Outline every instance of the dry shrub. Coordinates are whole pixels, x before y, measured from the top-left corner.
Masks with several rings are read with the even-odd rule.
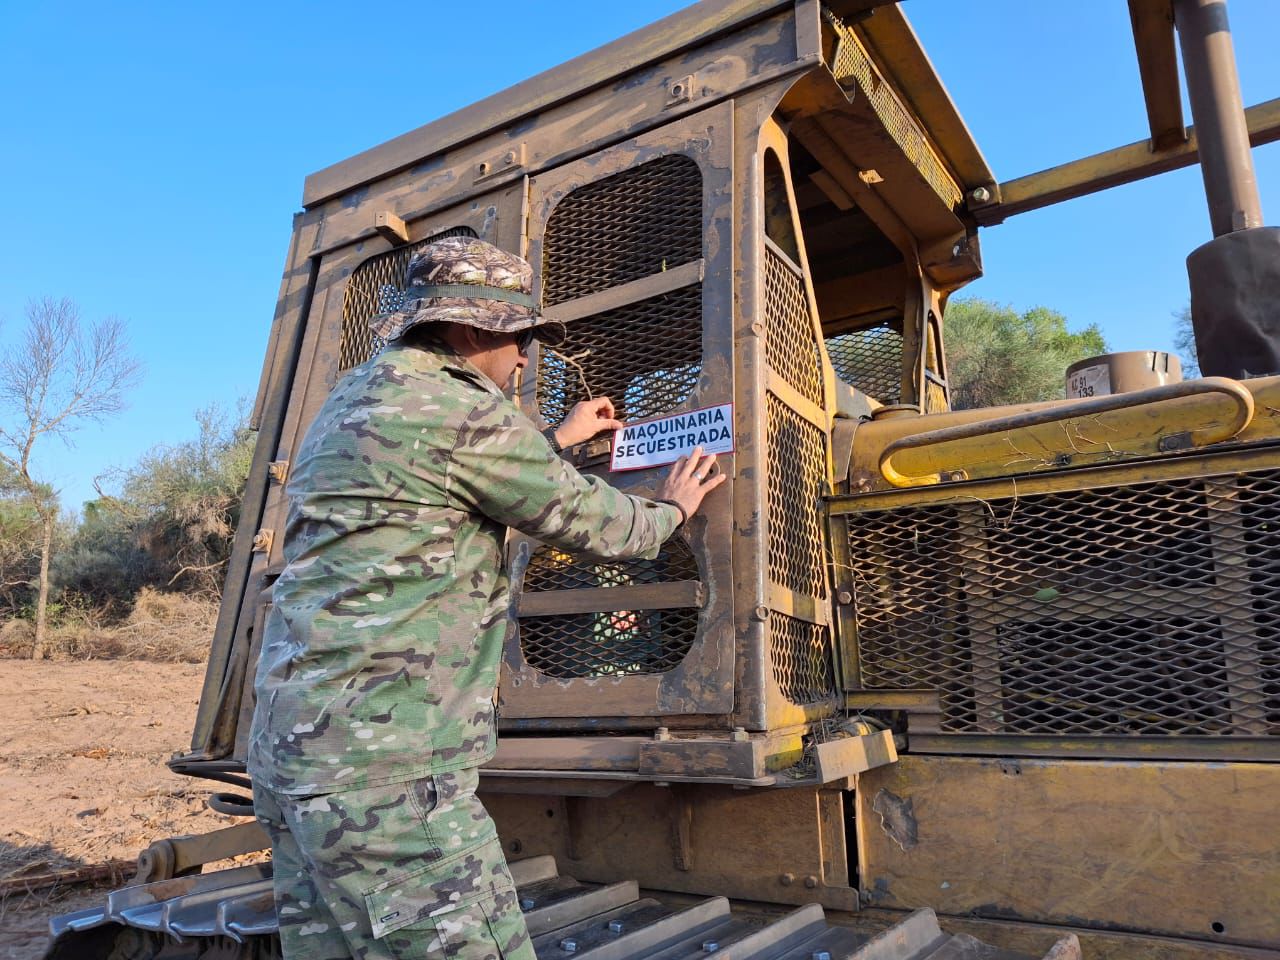
[[[206,661],[217,615],[218,603],[209,599],[178,593],[164,593],[148,587],[139,591],[133,610],[125,621],[117,625],[104,625],[90,611],[76,611],[65,616],[49,630],[51,654],[56,659],[108,659],[200,663]],[[34,628],[28,621],[15,620],[0,624],[0,657],[29,657],[34,637]]]
[[[11,619],[0,623],[0,657],[7,658],[30,658],[34,643],[35,631],[34,625],[30,621],[23,619]]]
[[[206,661],[219,606],[215,600],[186,594],[161,592],[145,586],[137,596],[134,607],[126,621],[108,632],[118,651],[115,656],[121,659],[200,663]]]

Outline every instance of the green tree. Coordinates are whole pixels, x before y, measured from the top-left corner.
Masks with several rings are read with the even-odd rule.
[[[39,567],[39,551],[42,529],[40,515],[31,503],[26,491],[13,470],[0,460],[0,601],[9,617],[19,616],[29,608],[34,597],[33,587],[37,582]]]
[[[1075,361],[1109,351],[1098,325],[1094,323],[1075,333],[1068,329],[1065,315],[1042,306],[1019,313],[1012,308],[977,298],[951,300],[945,315],[945,339],[952,406],[958,410],[1063,398],[1065,391],[1065,370]]]
[[[153,447],[134,467],[114,472],[99,484],[100,499],[90,504],[59,582],[66,588],[86,594],[98,603],[129,599],[142,585],[215,596],[220,592],[253,451],[254,437],[242,412],[233,417],[213,405],[196,413],[198,431],[195,440]],[[103,482],[119,490],[115,494],[102,493]],[[108,574],[113,565],[120,573],[114,581]]]

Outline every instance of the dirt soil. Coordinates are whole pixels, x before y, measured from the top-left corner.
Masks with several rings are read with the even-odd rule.
[[[138,661],[44,661],[0,660],[0,887],[21,876],[133,858],[154,839],[211,831],[245,821],[209,811],[204,802],[210,791],[235,789],[172,774],[164,763],[170,756],[187,748],[204,673],[203,665]],[[0,960],[34,960],[44,953],[48,917],[101,904],[110,888],[79,885],[0,894]]]

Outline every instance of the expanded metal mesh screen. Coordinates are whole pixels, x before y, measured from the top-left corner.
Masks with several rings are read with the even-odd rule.
[[[819,598],[826,597],[825,565],[819,499],[825,490],[825,438],[823,432],[770,394],[766,396],[766,415],[769,443],[767,453],[767,479],[769,514],[769,572],[774,581],[796,592]]]
[[[764,300],[766,360],[769,366],[807,399],[820,407],[823,403],[822,380],[816,341],[801,277],[772,249],[765,248]]]
[[[626,586],[677,581],[697,580],[699,576],[696,561],[686,543],[677,536],[664,543],[657,558],[616,561],[597,561],[544,545],[535,550],[524,573],[523,592],[530,593],[576,589]]]
[[[775,612],[770,614],[769,624],[774,676],[782,692],[790,701],[800,704],[814,703],[832,695],[834,684],[830,631],[828,627],[818,625],[783,614]]]
[[[935,688],[941,692],[942,731],[1079,735],[1275,735],[1280,732],[1280,471],[1214,479],[1169,480],[1129,486],[872,510],[848,516],[861,679],[866,688]]]
[[[421,241],[370,257],[353,270],[347,285],[342,310],[342,330],[339,347],[339,370],[344,371],[358,365],[373,356],[383,345],[383,341],[372,334],[368,324],[373,315],[398,309],[403,301],[403,290],[407,283],[407,271],[412,256],[420,249],[433,241],[455,236],[476,237],[475,231],[467,227],[458,227],[438,233]]]
[[[829,11],[823,11],[839,38],[831,70],[839,83],[847,89],[854,89],[868,100],[888,133],[942,200],[951,208],[958,206],[962,197],[961,191],[925,135],[888,83],[881,77],[852,29]]]
[[[865,329],[838,334],[825,338],[825,345],[837,377],[884,404],[900,403],[903,365],[903,336],[902,331],[886,323]]]
[[[679,666],[691,648],[697,630],[698,610],[693,608],[572,614],[520,619],[520,641],[526,661],[545,675],[558,679],[660,674]],[[608,714],[608,704],[601,703],[600,712]]]
[[[661,157],[573,190],[556,205],[544,229],[541,297],[545,306],[563,303],[699,260],[702,255],[702,176],[697,162],[683,154]],[[619,418],[633,422],[667,413],[687,401],[697,386],[702,364],[702,286],[697,283],[568,322],[567,341],[555,350],[540,350],[535,393],[539,413],[550,423],[559,423],[578,401],[604,394],[612,399]],[[680,607],[520,617],[520,643],[527,664],[548,676],[564,679],[664,673],[679,665],[696,642],[699,607]],[[697,581],[697,565],[686,543],[673,537],[654,561],[601,562],[545,546],[536,551],[524,576],[525,593]]]
[[[819,504],[827,480],[826,433],[769,391],[765,396],[768,518],[768,575],[773,582],[800,595],[823,600],[826,596],[824,541]],[[824,400],[820,355],[801,276],[776,251],[766,246],[764,264],[765,357],[770,368],[806,399],[821,408]],[[773,611],[770,616],[770,647],[774,676],[784,696],[799,705],[830,697],[833,687],[831,668],[832,646],[830,628]]]
[[[628,610],[520,618],[520,641],[526,662],[546,675],[561,679],[663,673],[679,665],[692,647],[696,635],[699,610],[695,606],[656,610]],[[524,578],[525,593],[663,583],[698,579],[697,563],[687,545],[677,537],[665,543],[658,557],[652,560],[594,561],[547,546],[539,547],[531,559]]]
[[[554,352],[540,351],[536,392],[539,412],[550,423],[559,423],[574,404],[591,396],[610,396],[621,419],[629,420],[645,419],[673,409],[686,400],[695,389],[701,370],[702,351],[701,286],[697,284],[567,324],[569,338]]]
[[[677,154],[656,159],[574,190],[555,207],[544,231],[543,305],[557,304],[698,260],[702,254],[702,177],[696,160]]]

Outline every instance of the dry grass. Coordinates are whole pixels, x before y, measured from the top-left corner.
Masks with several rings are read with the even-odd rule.
[[[90,612],[79,611],[64,615],[60,623],[50,625],[50,647],[53,659],[108,659],[200,663],[206,660],[218,609],[217,601],[178,593],[165,593],[145,587],[139,594],[130,615],[122,624],[104,625]],[[11,620],[0,623],[0,657],[29,659],[34,639],[34,627],[28,620]]]

